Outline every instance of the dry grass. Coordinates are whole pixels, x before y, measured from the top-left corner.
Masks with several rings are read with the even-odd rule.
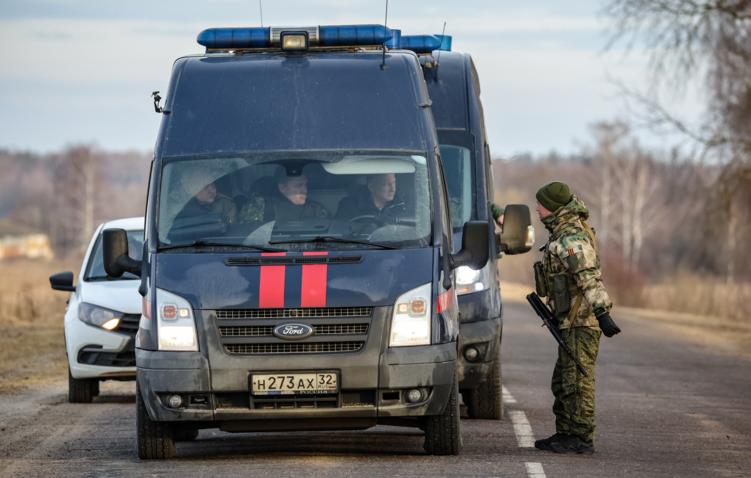
[[[746,283],[731,285],[687,275],[678,277],[669,283],[641,287],[641,304],[635,307],[628,307],[617,301],[614,311],[614,319],[643,320],[677,333],[696,343],[718,350],[724,350],[734,354],[751,355],[751,321],[749,317],[751,302],[751,284]],[[501,288],[503,301],[526,303],[525,296],[533,290],[533,286],[529,284],[503,281]]]
[[[63,321],[68,293],[54,291],[50,288],[48,278],[50,274],[64,270],[78,271],[81,262],[73,261],[36,261],[20,260],[0,262],[0,363],[0,391],[7,391],[23,387],[41,380],[66,377],[67,362],[65,357],[63,327]]]
[[[748,322],[751,315],[751,283],[742,283],[728,284],[715,279],[708,279],[688,274],[682,274],[675,277],[668,282],[642,287],[640,306],[652,309],[661,309],[694,314],[710,317],[716,317],[739,321]]]

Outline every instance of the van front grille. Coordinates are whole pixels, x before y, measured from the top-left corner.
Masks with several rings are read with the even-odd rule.
[[[236,355],[350,353],[359,351],[364,347],[368,337],[373,307],[341,307],[337,308],[248,309],[224,309],[215,311],[218,337],[226,353]],[[279,325],[305,324],[313,330],[309,337],[292,340],[274,336],[274,329]]]
[[[348,341],[346,342],[334,342],[282,343],[229,344],[225,344],[225,350],[231,354],[247,355],[254,354],[294,354],[317,353],[327,353],[358,352],[364,345],[364,341]]]
[[[335,324],[313,325],[314,335],[320,336],[323,335],[362,335],[367,333],[369,325],[365,323],[360,323],[356,324]],[[274,326],[220,326],[219,329],[221,337],[272,337]]]
[[[286,319],[315,318],[339,318],[370,317],[372,314],[372,307],[337,307],[333,308],[296,308],[274,309],[224,309],[215,311],[218,319]]]

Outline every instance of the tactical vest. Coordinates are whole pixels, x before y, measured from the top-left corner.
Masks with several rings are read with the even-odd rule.
[[[574,324],[584,302],[584,295],[579,289],[573,276],[569,271],[569,267],[565,264],[549,250],[551,240],[544,247],[543,261],[535,264],[535,279],[538,296],[548,297],[548,302],[552,307],[554,313],[562,328],[568,328]],[[581,220],[582,229],[588,238],[591,245],[597,253],[597,248],[594,231],[585,221]],[[597,326],[597,320],[593,316],[579,322],[575,325]],[[597,267],[601,266],[597,257]]]

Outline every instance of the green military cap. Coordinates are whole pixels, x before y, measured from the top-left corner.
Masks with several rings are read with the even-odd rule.
[[[537,201],[548,210],[552,212],[556,211],[570,202],[572,198],[572,195],[568,185],[562,182],[554,181],[544,186],[537,191],[536,196]]]
[[[499,206],[498,205],[494,203],[490,203],[490,207],[492,216],[494,220],[498,220],[499,217],[505,213],[504,208]]]

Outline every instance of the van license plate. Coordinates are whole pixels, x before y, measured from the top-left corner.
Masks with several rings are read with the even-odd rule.
[[[330,394],[338,392],[338,375],[334,372],[313,372],[311,373],[298,373],[286,374],[282,373],[274,374],[255,374],[251,375],[251,393],[254,395],[282,395],[305,394]]]

